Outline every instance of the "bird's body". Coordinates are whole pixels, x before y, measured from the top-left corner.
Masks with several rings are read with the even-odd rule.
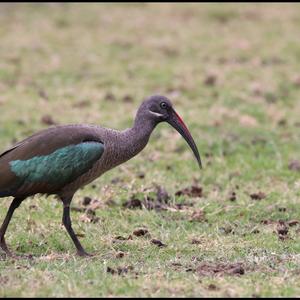
[[[61,199],[64,205],[63,222],[75,245],[79,255],[87,255],[72,229],[70,217],[70,204],[75,193],[78,189],[88,184],[109,170],[137,155],[147,144],[150,136],[157,124],[163,121],[167,121],[182,134],[192,148],[200,165],[200,158],[195,144],[181,118],[177,115],[168,99],[162,96],[152,96],[144,101],[138,110],[133,127],[120,131],[98,126],[81,124],[52,127],[39,132],[16,144],[0,155],[0,197],[15,197],[0,229],[0,246],[8,255],[12,255],[7,247],[4,237],[5,233],[14,211],[26,197],[40,193],[45,194],[55,194]]]
[[[0,196],[27,197],[38,193],[51,194],[56,194],[61,197],[74,194],[80,188],[96,179],[105,172],[122,163],[128,160],[140,152],[146,145],[152,130],[136,132],[134,127],[123,131],[119,131],[98,126],[88,125],[67,125],[65,126],[58,126],[46,129],[18,143],[1,155],[0,156]],[[69,167],[72,174],[76,170],[75,174],[66,175],[63,179],[64,169]],[[39,167],[41,170],[41,162],[43,169],[32,179],[29,173],[36,174]],[[60,176],[53,175],[53,168],[56,169]],[[29,171],[23,170],[26,166]],[[20,171],[17,168],[19,163]]]

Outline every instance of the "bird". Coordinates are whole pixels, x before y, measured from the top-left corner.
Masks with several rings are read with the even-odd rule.
[[[42,130],[19,142],[0,154],[0,198],[13,197],[4,220],[0,228],[0,246],[7,256],[15,256],[9,249],[5,240],[5,234],[14,212],[26,198],[36,194],[55,195],[60,199],[63,205],[62,223],[67,231],[75,246],[79,256],[91,256],[85,250],[73,230],[70,215],[70,205],[74,195],[78,189],[90,183],[107,171],[131,159],[144,149],[148,142],[151,134],[159,123],[167,122],[181,134],[191,148],[200,168],[202,168],[199,152],[194,140],[185,123],[175,110],[171,102],[167,97],[160,95],[153,95],[144,99],[138,109],[132,127],[124,130],[117,130],[89,124],[74,124],[53,126]]]

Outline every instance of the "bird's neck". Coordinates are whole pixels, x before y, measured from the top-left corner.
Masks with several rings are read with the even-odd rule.
[[[131,129],[134,134],[139,137],[149,137],[156,126],[157,124],[157,122],[156,122],[148,116],[138,112],[134,121],[133,127]]]
[[[157,124],[152,121],[152,120],[140,118],[137,116],[134,122],[133,127],[123,131],[122,135],[123,135],[122,139],[124,143],[124,145],[127,150],[128,159],[138,154],[147,144],[149,140],[151,134]]]

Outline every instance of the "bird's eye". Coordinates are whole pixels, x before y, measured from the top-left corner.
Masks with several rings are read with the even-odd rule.
[[[166,102],[162,102],[161,101],[160,106],[162,109],[166,109],[167,107],[167,106]]]

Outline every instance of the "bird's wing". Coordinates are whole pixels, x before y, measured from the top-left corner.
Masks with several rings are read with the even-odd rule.
[[[14,195],[28,195],[38,193],[50,193],[58,190],[75,179],[88,171],[101,157],[104,151],[104,144],[100,139],[94,128],[86,126],[58,126],[38,133],[17,144],[0,155],[0,197]]]

